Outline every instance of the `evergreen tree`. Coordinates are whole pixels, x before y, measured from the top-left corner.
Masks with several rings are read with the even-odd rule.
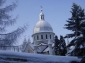
[[[83,56],[84,55],[84,51],[82,51],[82,48],[85,48],[85,16],[84,9],[83,9],[79,6],[77,4],[73,3],[73,5],[71,9],[72,9],[71,12],[72,15],[71,18],[70,18],[66,21],[69,23],[65,24],[65,28],[68,30],[72,31],[74,33],[68,34],[64,37],[69,38],[73,38],[73,39],[67,47],[74,46],[75,46],[75,47],[71,53],[71,55],[79,56]]]
[[[66,56],[64,55],[67,53],[66,44],[63,36],[60,36],[60,41],[59,45],[60,51],[60,55]]]
[[[60,41],[56,35],[55,37],[55,44],[54,45],[55,55],[58,55],[65,56],[66,52],[67,52],[65,40],[64,40],[63,36],[60,36]]]
[[[59,45],[59,40],[57,36],[55,36],[55,38],[54,49],[55,55],[60,55],[59,50],[60,52]]]
[[[26,26],[16,29],[16,30],[5,34],[4,33],[6,31],[6,27],[8,27],[9,25],[13,25],[15,23],[17,18],[12,19],[12,16],[8,13],[12,11],[17,7],[17,4],[14,2],[14,3],[12,3],[11,5],[6,6],[4,5],[5,4],[6,0],[0,0],[0,49],[1,47],[12,46],[13,44],[16,43],[17,38],[19,37],[25,30],[26,29]],[[4,5],[4,6],[3,5]],[[6,49],[6,48],[5,49]]]

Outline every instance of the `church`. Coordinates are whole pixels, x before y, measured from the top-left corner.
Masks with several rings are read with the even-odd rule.
[[[55,33],[54,33],[52,28],[50,24],[47,22],[45,20],[44,14],[42,8],[41,8],[39,16],[39,20],[34,27],[32,36],[33,40],[33,43],[32,43],[28,40],[27,42],[25,38],[22,46],[23,46],[22,52],[26,52],[30,53],[41,54],[54,55],[55,54],[54,51],[54,39]]]

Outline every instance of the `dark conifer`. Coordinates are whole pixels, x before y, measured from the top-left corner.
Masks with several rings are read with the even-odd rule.
[[[65,38],[73,38],[69,45],[68,46],[68,47],[73,46],[74,46],[74,48],[72,52],[71,51],[71,55],[79,56],[83,56],[84,55],[84,51],[82,51],[82,47],[83,48],[85,48],[85,44],[84,46],[85,42],[85,16],[84,9],[80,8],[82,7],[77,5],[78,4],[73,3],[73,5],[71,9],[71,14],[72,14],[71,18],[70,18],[66,21],[69,23],[65,24],[65,28],[68,30],[72,31],[72,33],[66,35]],[[83,49],[83,50],[84,50],[85,49]]]

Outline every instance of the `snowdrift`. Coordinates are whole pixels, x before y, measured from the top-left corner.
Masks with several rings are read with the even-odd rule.
[[[67,63],[76,62],[80,62],[81,60],[81,58],[70,56],[61,56],[47,55],[40,54],[26,53],[18,52],[8,51],[4,51],[0,50],[0,63],[5,63],[3,62],[10,63],[58,63],[56,62],[61,63]]]

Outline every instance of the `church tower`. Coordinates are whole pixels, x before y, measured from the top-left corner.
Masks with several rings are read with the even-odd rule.
[[[41,8],[39,16],[39,20],[34,27],[32,36],[34,45],[34,53],[37,53],[35,54],[40,53],[47,53],[44,51],[47,47],[49,50],[48,52],[51,56],[52,54],[52,45],[54,41],[54,35],[55,35],[51,26],[48,22],[45,21],[45,18],[42,8]]]

